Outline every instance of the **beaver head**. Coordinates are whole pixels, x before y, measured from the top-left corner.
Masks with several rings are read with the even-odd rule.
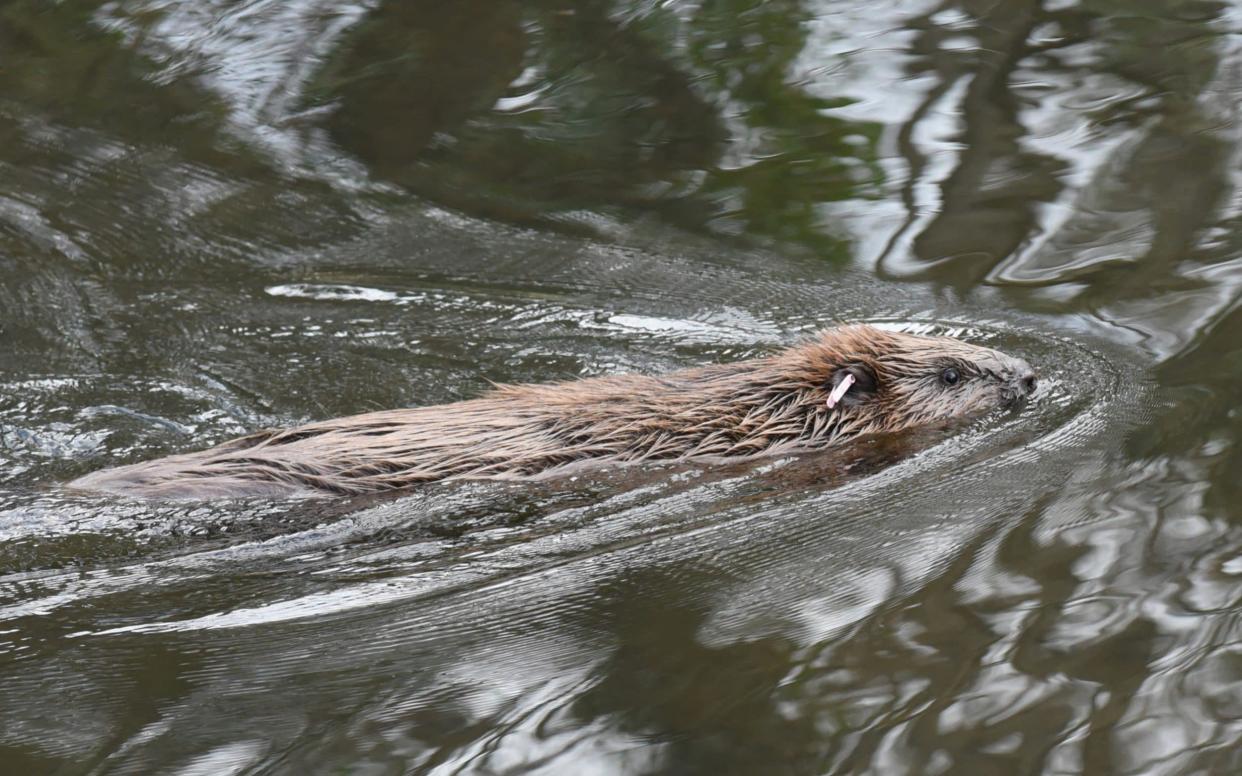
[[[968,417],[1014,405],[1035,391],[1036,373],[1026,361],[990,349],[947,337],[919,336],[862,325],[845,327],[825,332],[809,348],[815,376],[827,411],[836,415],[836,437],[895,430],[958,418]]]

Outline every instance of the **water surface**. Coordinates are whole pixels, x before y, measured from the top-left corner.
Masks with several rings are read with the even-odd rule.
[[[0,7],[0,768],[11,773],[1144,773],[1234,773],[1242,769],[1242,532],[1238,515],[1242,170],[1242,18],[1225,3],[1185,2],[519,2],[16,1]],[[369,499],[144,503],[65,492],[63,482],[99,467],[203,447],[256,428],[476,396],[490,385],[675,368],[759,356],[847,319],[961,337],[1028,358],[1042,375],[1035,402],[968,427],[866,442],[841,453],[721,467],[659,466],[584,472],[535,484],[457,483]]]

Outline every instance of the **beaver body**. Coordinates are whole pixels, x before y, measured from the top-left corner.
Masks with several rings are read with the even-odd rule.
[[[251,434],[206,450],[97,472],[73,482],[72,487],[149,498],[190,498],[293,494],[301,492],[352,494],[390,490],[427,482],[457,478],[522,478],[550,472],[574,463],[732,459],[825,448],[866,434],[891,432],[979,414],[1014,403],[1033,392],[1035,376],[1025,361],[951,338],[916,336],[862,325],[826,331],[807,342],[766,358],[680,371],[661,376],[621,375],[545,385],[500,386],[480,398],[451,404],[376,412]]]

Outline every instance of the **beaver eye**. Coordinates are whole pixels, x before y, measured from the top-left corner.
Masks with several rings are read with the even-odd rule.
[[[950,386],[957,384],[959,381],[961,376],[959,370],[953,367],[948,367],[941,372],[940,378],[943,384]]]

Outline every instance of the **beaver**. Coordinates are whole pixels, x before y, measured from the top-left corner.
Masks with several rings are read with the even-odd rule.
[[[298,493],[358,494],[397,489],[433,481],[466,478],[515,479],[550,473],[581,462],[716,461],[821,449],[861,437],[970,417],[1018,403],[1035,390],[1035,373],[1024,360],[952,338],[914,335],[861,324],[823,331],[803,343],[768,357],[689,369],[658,376],[627,374],[548,384],[498,385],[480,398],[450,404],[375,412],[254,433],[209,449],[96,472],[74,481],[70,487],[152,498],[291,495]]]

